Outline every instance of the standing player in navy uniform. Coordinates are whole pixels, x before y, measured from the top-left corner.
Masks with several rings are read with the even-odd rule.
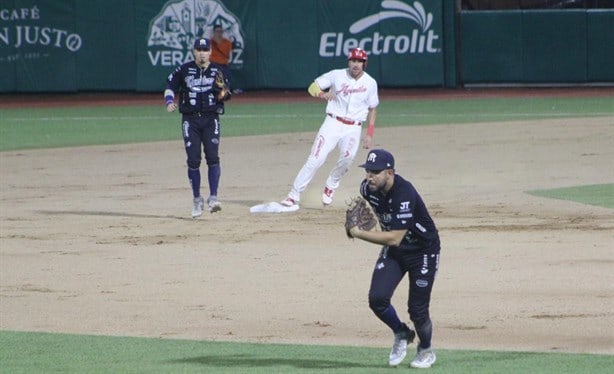
[[[384,150],[378,149],[369,152],[366,163],[360,166],[366,169],[366,178],[362,182],[360,188],[361,195],[368,201],[378,215],[382,231],[361,231],[357,226],[350,229],[350,236],[383,246],[373,272],[369,295],[369,306],[379,319],[391,328],[394,334],[394,342],[389,358],[389,365],[395,366],[401,363],[406,355],[407,344],[413,341],[417,332],[420,342],[417,348],[417,354],[410,365],[416,368],[428,368],[435,362],[436,356],[431,346],[432,326],[429,311],[431,292],[439,264],[440,242],[438,232],[421,197],[411,183],[395,173],[393,155]],[[409,277],[409,290],[408,311],[415,328],[415,332],[400,320],[390,302],[394,291],[406,273]]]
[[[219,115],[224,113],[223,101],[230,99],[227,77],[218,74],[222,70],[219,66],[210,62],[211,48],[210,40],[203,38],[195,40],[193,54],[195,59],[176,68],[168,77],[164,95],[168,113],[178,109],[182,114],[182,131],[187,156],[188,176],[193,194],[193,204],[192,217],[196,218],[202,215],[204,207],[204,200],[200,193],[201,177],[200,170],[201,158],[201,144],[204,151],[206,161],[208,168],[209,196],[207,200],[208,210],[213,213],[221,210],[221,205],[217,197],[220,176],[221,172],[219,155],[220,127]],[[225,87],[216,84],[216,77],[222,77],[225,81]],[[176,93],[180,95],[178,106],[174,101]]]

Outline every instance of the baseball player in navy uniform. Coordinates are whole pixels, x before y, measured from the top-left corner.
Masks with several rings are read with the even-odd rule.
[[[201,145],[204,152],[208,170],[209,196],[207,200],[208,210],[212,213],[221,211],[221,205],[217,197],[221,171],[219,155],[220,133],[220,121],[219,116],[224,113],[223,101],[230,99],[227,78],[221,73],[221,67],[209,61],[211,53],[211,44],[209,39],[201,38],[195,41],[193,48],[194,60],[177,67],[168,77],[164,95],[168,113],[178,109],[182,114],[182,132],[187,156],[188,176],[193,194],[193,204],[192,217],[196,218],[202,215],[204,207],[204,200],[200,193],[201,179],[200,167],[202,158]],[[216,83],[216,76],[225,81],[225,86]],[[174,98],[177,93],[179,96],[177,105]]]
[[[383,149],[376,149],[369,152],[366,162],[359,166],[365,168],[366,177],[361,183],[360,192],[373,208],[380,222],[381,231],[361,231],[357,226],[350,229],[350,236],[383,246],[374,268],[369,293],[369,306],[379,319],[389,326],[394,334],[394,343],[389,356],[389,365],[395,366],[401,363],[406,355],[407,344],[413,341],[417,333],[420,341],[417,349],[417,353],[410,366],[417,368],[428,368],[435,362],[436,357],[431,345],[432,327],[429,311],[431,292],[439,264],[440,242],[437,229],[421,197],[411,183],[395,173],[393,155]],[[392,294],[407,272],[409,279],[409,289],[408,310],[415,332],[400,320],[391,302]]]

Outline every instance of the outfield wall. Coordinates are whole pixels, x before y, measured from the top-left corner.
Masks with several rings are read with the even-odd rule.
[[[368,72],[384,87],[455,87],[459,84],[476,83],[587,83],[614,82],[614,69],[607,68],[614,59],[613,11],[560,10],[556,11],[466,12],[456,13],[453,1],[435,0],[409,1],[304,0],[291,2],[283,0],[3,0],[0,6],[0,92],[162,91],[166,77],[176,65],[190,59],[193,38],[210,35],[213,24],[222,24],[233,43],[231,66],[234,86],[246,89],[303,89],[319,74],[345,65],[345,56],[350,48],[361,46],[369,52]]]
[[[460,12],[461,56],[460,80],[465,84],[474,83],[585,83],[614,82],[614,10],[534,10],[528,11],[514,10],[512,11],[482,11]]]

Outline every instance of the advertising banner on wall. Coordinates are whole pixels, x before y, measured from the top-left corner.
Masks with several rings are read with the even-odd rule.
[[[355,2],[322,1],[318,2],[318,13],[320,19],[318,31],[319,37],[317,51],[321,70],[326,70],[338,65],[351,48],[358,47],[365,49],[369,55],[369,73],[375,77],[381,85],[392,86],[423,85],[443,85],[443,44],[442,5],[441,1],[433,0],[414,1],[388,0],[365,2],[359,5]]]
[[[0,92],[54,92],[134,90],[136,86],[136,78],[134,5],[129,1],[123,0],[2,0],[0,7]]]
[[[155,6],[155,1],[137,0],[137,27],[140,32],[137,36],[137,77],[138,89],[146,91],[163,89],[166,77],[176,67],[193,59],[192,51],[194,40],[204,37],[211,38],[213,33],[213,27],[218,25],[222,27],[225,38],[231,41],[232,47],[228,64],[231,71],[239,71],[243,68],[246,45],[245,34],[241,20],[226,4],[233,2],[216,0],[181,0],[162,2]],[[250,1],[237,2],[243,13],[249,13]]]
[[[369,71],[382,85],[393,86],[422,85],[443,85],[442,10],[441,0],[393,0],[358,2],[349,0],[289,2],[285,1],[179,0],[162,3],[156,10],[151,1],[137,0],[138,29],[146,29],[146,35],[141,36],[137,45],[138,67],[138,85],[140,90],[160,89],[160,82],[152,82],[152,77],[170,73],[171,68],[192,58],[191,45],[195,37],[210,36],[214,24],[222,25],[226,36],[233,42],[232,60],[230,64],[234,85],[246,88],[303,88],[318,75],[333,68],[345,67],[347,54],[351,48],[361,47],[369,53]]]
[[[68,2],[56,0],[44,1],[3,1],[0,10],[0,74],[0,86],[4,92],[18,89],[26,91],[54,91],[73,90],[77,89],[76,64],[76,55],[83,46],[82,38],[75,28],[74,18],[74,7]]]
[[[192,59],[192,44],[196,37],[211,37],[214,26],[220,26],[231,45],[229,68],[234,89],[304,89],[318,76],[332,69],[345,67],[348,51],[357,46],[368,52],[368,73],[376,79],[381,87],[450,87],[462,82],[513,83],[580,83],[611,82],[612,33],[607,32],[613,16],[610,10],[588,10],[517,11],[518,15],[503,11],[484,14],[457,14],[452,1],[436,0],[133,0],[0,0],[0,92],[140,91],[145,92],[163,92],[166,78],[175,67]],[[524,37],[500,25],[509,23],[509,16],[520,20]],[[511,70],[501,67],[502,53],[509,53],[515,59],[523,57]],[[578,25],[576,33],[558,32],[556,25]],[[484,28],[484,17],[501,31],[495,34]],[[572,46],[574,58],[562,58],[568,50],[562,46]],[[542,44],[529,36],[539,34]],[[465,27],[456,27],[457,17]],[[457,64],[457,55],[462,58],[463,64]],[[513,47],[526,53],[513,53]],[[507,57],[502,67],[510,65]],[[494,49],[483,48],[484,43]]]
[[[192,59],[192,45],[195,38],[212,36],[213,27],[219,25],[232,44],[229,65],[233,88],[252,89],[303,89],[317,76],[331,69],[346,67],[346,55],[352,47],[364,48],[369,53],[368,72],[383,86],[397,87],[414,86],[441,86],[444,82],[442,0],[374,0],[370,1],[340,0],[306,0],[302,1],[264,0],[3,0],[0,7],[0,92],[39,92],[133,90],[150,92],[163,90],[166,78],[175,67]]]

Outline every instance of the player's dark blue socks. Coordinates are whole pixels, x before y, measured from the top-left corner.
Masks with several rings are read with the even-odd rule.
[[[420,340],[419,347],[423,349],[430,348],[431,344],[432,334],[432,323],[430,319],[420,325],[414,324],[417,334]]]
[[[210,196],[217,196],[218,189],[220,177],[221,175],[221,169],[220,164],[215,164],[217,165],[212,165],[208,167],[208,179],[210,192]]]
[[[391,328],[393,332],[397,332],[401,330],[403,326],[403,324],[398,317],[396,311],[392,305],[390,305],[380,314],[378,316],[383,322]]]
[[[197,197],[200,196],[200,191],[201,177],[200,170],[198,169],[194,169],[188,168],[188,176],[193,192],[193,197]]]

